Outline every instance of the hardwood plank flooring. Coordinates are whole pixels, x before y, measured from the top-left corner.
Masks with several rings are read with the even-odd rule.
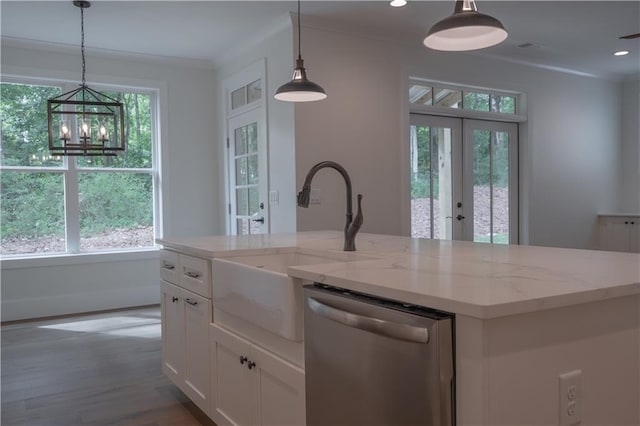
[[[138,309],[9,324],[1,326],[1,425],[39,426],[131,425],[140,426],[192,426],[199,425],[216,426],[213,422],[164,376],[161,369],[160,307],[149,307]]]

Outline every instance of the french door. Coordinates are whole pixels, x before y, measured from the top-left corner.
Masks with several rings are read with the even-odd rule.
[[[511,123],[411,114],[410,142],[411,200],[411,234],[415,237],[439,239],[453,239],[493,243],[518,244],[518,153],[517,124]]]
[[[232,235],[243,235],[268,233],[267,179],[266,140],[261,122],[260,109],[256,108],[228,119],[228,154],[230,193],[229,213],[232,219],[230,223]]]

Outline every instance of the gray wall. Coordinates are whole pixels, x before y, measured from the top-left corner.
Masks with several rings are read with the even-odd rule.
[[[521,191],[522,241],[533,245],[588,248],[594,244],[597,212],[619,210],[625,195],[619,185],[622,153],[622,83],[483,58],[477,55],[434,52],[420,46],[409,46],[321,28],[310,25],[303,29],[305,36],[305,63],[312,79],[323,86],[329,95],[327,100],[311,104],[296,105],[296,176],[299,187],[310,166],[321,160],[337,160],[351,173],[355,192],[362,192],[365,215],[363,231],[394,234],[409,234],[408,112],[406,103],[407,77],[412,76],[453,83],[523,92],[526,96],[528,122],[520,127],[522,187]],[[298,230],[341,229],[344,222],[344,185],[337,174],[327,173],[314,179],[314,186],[321,189],[322,204],[298,212]],[[637,146],[637,138],[630,138],[630,147]]]

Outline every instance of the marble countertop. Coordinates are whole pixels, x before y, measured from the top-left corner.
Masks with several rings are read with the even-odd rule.
[[[367,260],[289,267],[288,274],[294,277],[322,283],[483,319],[526,313],[625,296],[640,294],[640,254],[525,246],[496,245],[456,241],[443,241],[362,233],[356,239],[357,254],[377,258]],[[226,257],[236,254],[256,254],[269,250],[294,247],[305,249],[336,252],[342,250],[343,234],[337,231],[245,236],[229,236],[157,240],[163,246],[202,257]]]

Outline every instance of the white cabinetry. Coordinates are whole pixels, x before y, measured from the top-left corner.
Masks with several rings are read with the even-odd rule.
[[[299,367],[257,346],[251,342],[212,323],[210,329],[210,338],[212,362],[212,413],[215,421],[222,424],[245,425],[305,425],[305,382],[304,371]]]
[[[161,257],[162,296],[161,300],[162,318],[162,344],[163,372],[197,405],[206,413],[210,413],[210,369],[209,336],[208,327],[212,320],[210,293],[210,261],[163,250]]]
[[[640,215],[602,215],[599,217],[600,235],[600,248],[604,250],[626,252],[640,252]]]

